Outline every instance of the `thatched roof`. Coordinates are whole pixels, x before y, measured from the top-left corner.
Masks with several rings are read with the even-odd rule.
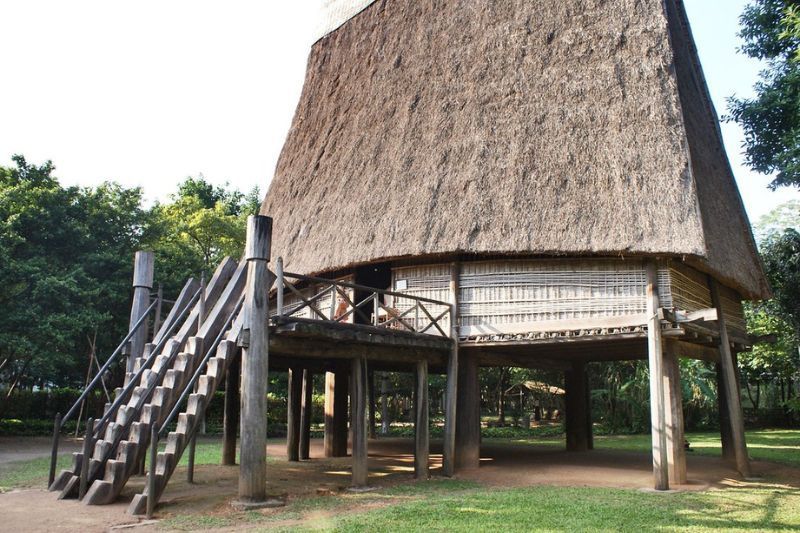
[[[622,256],[641,255],[675,256],[711,273],[752,299],[769,293],[748,223],[722,144],[717,124],[679,0],[377,0],[318,41],[311,50],[304,89],[262,211],[274,217],[273,255],[283,255],[289,271],[315,273],[378,260],[443,254],[578,255]]]

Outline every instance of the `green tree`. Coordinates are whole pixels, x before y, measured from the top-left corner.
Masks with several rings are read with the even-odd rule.
[[[260,203],[258,188],[246,194],[234,189],[212,186],[202,175],[196,178],[190,177],[179,184],[177,193],[171,196],[170,202],[156,204],[149,213],[149,223],[144,240],[156,253],[156,268],[168,294],[178,291],[188,277],[196,276],[203,272],[210,274],[223,257],[230,256],[238,260],[244,249],[247,216],[257,212]]]
[[[54,168],[50,161],[38,166],[29,164],[22,156],[14,156],[15,168],[0,168],[0,329],[0,380],[6,383],[8,395],[18,386],[76,384],[85,370],[88,349],[87,336],[97,336],[98,349],[107,350],[116,345],[124,331],[130,292],[131,258],[141,236],[144,214],[140,208],[141,192],[137,189],[125,189],[113,184],[104,184],[96,188],[61,187],[52,175]]]
[[[746,159],[749,166],[763,174],[776,174],[770,186],[773,190],[779,186],[800,185],[800,87],[800,9],[796,0],[757,0],[748,5],[740,19],[742,26],[740,34],[744,41],[741,51],[752,58],[766,61],[768,67],[762,71],[759,82],[755,86],[755,98],[734,98],[729,99],[730,119],[740,124],[744,131]]]

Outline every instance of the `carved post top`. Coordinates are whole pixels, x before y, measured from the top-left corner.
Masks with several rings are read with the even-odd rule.
[[[154,272],[154,253],[151,251],[138,251],[135,253],[133,279],[132,287],[144,287],[150,289],[153,287]]]
[[[259,260],[270,261],[271,246],[272,218],[267,216],[257,215],[250,215],[247,220],[247,233],[245,251],[245,260]]]

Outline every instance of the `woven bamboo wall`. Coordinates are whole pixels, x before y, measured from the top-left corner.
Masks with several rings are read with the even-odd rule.
[[[638,261],[606,260],[567,261],[563,260],[517,261],[496,261],[464,262],[461,266],[459,298],[459,329],[461,338],[478,336],[640,326],[646,322],[645,310],[646,274],[643,264]],[[705,276],[681,264],[664,264],[659,270],[659,291],[662,307],[691,311],[711,307],[710,295]],[[450,268],[447,264],[397,268],[393,269],[393,286],[396,291],[447,301],[449,292]],[[723,294],[726,317],[731,330],[744,334],[744,321],[738,296],[735,292],[726,289]]]

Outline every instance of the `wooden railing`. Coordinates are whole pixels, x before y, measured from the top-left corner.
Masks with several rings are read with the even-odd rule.
[[[282,258],[278,258],[275,272],[276,282],[275,312],[273,319],[296,317],[307,310],[313,319],[337,323],[354,323],[382,328],[408,331],[412,333],[448,337],[453,316],[453,309],[450,303],[393,291],[379,289],[338,280],[301,275],[284,271]],[[286,304],[287,295],[296,302]],[[357,300],[356,293],[367,294]]]

